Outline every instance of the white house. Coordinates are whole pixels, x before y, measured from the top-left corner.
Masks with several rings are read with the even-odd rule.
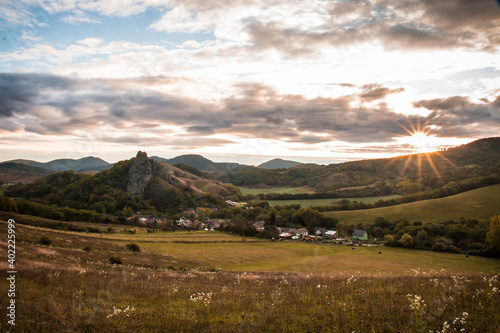
[[[338,235],[337,231],[331,230],[327,230],[325,233],[325,237],[330,238],[336,238]]]

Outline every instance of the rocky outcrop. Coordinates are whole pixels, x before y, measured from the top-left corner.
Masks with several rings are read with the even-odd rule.
[[[225,187],[212,180],[201,178],[198,176],[168,164],[159,162],[148,158],[147,153],[139,151],[136,156],[131,162],[128,173],[127,188],[127,192],[133,195],[141,196],[143,198],[153,198],[159,190],[172,188],[182,193],[201,194],[208,192],[212,193],[218,196],[231,194]]]
[[[142,196],[149,182],[153,176],[153,161],[148,159],[147,153],[139,151],[134,159],[133,163],[130,167],[128,177],[127,192],[133,195],[137,195]]]

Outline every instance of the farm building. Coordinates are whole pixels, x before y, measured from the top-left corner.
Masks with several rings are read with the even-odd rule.
[[[352,233],[353,239],[354,240],[359,240],[364,241],[368,239],[368,235],[366,231],[364,230],[354,230],[353,235]]]
[[[324,234],[328,239],[332,239],[337,237],[338,235],[337,231],[329,230],[327,230]]]

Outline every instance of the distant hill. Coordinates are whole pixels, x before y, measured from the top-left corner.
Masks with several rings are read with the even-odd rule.
[[[95,157],[87,157],[79,159],[59,159],[44,163],[28,160],[14,160],[1,163],[12,163],[21,164],[38,168],[41,168],[53,171],[61,171],[74,170],[75,172],[96,171],[100,171],[111,168],[113,165],[99,158]]]
[[[489,138],[475,141],[465,145],[438,152],[407,155],[390,158],[355,161],[326,165],[301,164],[287,169],[270,169],[248,166],[241,166],[218,175],[220,180],[238,186],[246,186],[265,185],[275,187],[290,187],[307,186],[312,188],[317,192],[332,192],[343,188],[366,187],[365,192],[358,191],[361,196],[373,196],[393,194],[405,195],[421,191],[435,190],[449,183],[449,187],[442,190],[446,192],[454,192],[457,187],[461,189],[476,187],[480,184],[494,184],[500,175],[500,138]]]
[[[493,166],[500,165],[500,137],[496,137],[492,138],[488,138],[477,140],[467,144],[445,150],[447,151],[440,152],[445,157],[454,163],[459,166]]]
[[[13,184],[20,183],[29,183],[33,182],[42,177],[46,176],[53,172],[46,169],[31,166],[23,164],[9,162],[7,163],[0,163],[0,184],[2,183],[6,184],[13,183]]]
[[[485,187],[473,190],[448,197],[421,201],[386,207],[346,211],[325,212],[324,216],[335,217],[340,221],[351,225],[355,225],[359,223],[368,224],[373,224],[376,217],[383,217],[391,221],[405,219],[410,222],[417,221],[439,223],[450,220],[459,220],[460,218],[482,220],[489,221],[491,217],[498,214],[498,199],[500,196],[500,185],[496,185]]]
[[[288,160],[284,160],[280,158],[276,158],[276,159],[271,160],[261,164],[257,167],[269,169],[286,169],[302,164],[302,163],[294,161]]]
[[[220,172],[224,171],[231,170],[241,165],[237,163],[224,163],[214,162],[200,155],[189,154],[187,155],[183,155],[168,159],[163,158],[156,156],[150,157],[154,160],[161,162],[165,162],[172,165],[179,164],[183,164],[188,165],[194,167],[199,170],[203,171],[214,172]]]
[[[204,178],[166,163],[159,162],[149,158],[145,152],[138,152],[137,156],[129,160],[120,161],[110,168],[93,175],[89,175],[70,171],[55,172],[32,184],[9,187],[4,194],[13,197],[18,197],[43,203],[49,205],[79,209],[95,210],[96,212],[119,215],[127,207],[135,211],[156,209],[160,211],[168,210],[174,212],[189,208],[217,205],[222,203],[220,197],[231,195],[239,191],[233,186],[227,186],[211,179]]]

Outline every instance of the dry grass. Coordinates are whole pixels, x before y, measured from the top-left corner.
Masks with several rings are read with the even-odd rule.
[[[203,233],[199,243],[194,243],[196,233],[187,235],[182,233],[151,235],[156,241],[147,241],[148,234],[101,236],[16,225],[16,267],[19,271],[16,298],[16,332],[143,332],[150,331],[183,332],[417,332],[442,330],[445,322],[454,324],[448,331],[464,329],[468,332],[496,332],[500,327],[499,260],[451,254],[389,248],[368,248],[298,243],[268,242],[251,242],[230,235]],[[410,307],[414,294],[425,300],[420,312]],[[140,245],[142,253],[128,252],[124,246],[132,241]],[[42,234],[52,238],[52,246],[35,244]],[[109,255],[121,256],[125,265],[110,265]],[[6,239],[6,223],[1,223],[0,239]],[[0,304],[8,304],[7,293],[0,293]],[[3,319],[0,325],[1,332],[11,329]],[[0,242],[1,253],[6,254],[6,242]],[[0,283],[3,291],[8,284],[4,278]],[[91,246],[91,252],[81,250],[84,246]],[[210,236],[220,241],[210,243]],[[1,263],[7,261],[4,254]]]

